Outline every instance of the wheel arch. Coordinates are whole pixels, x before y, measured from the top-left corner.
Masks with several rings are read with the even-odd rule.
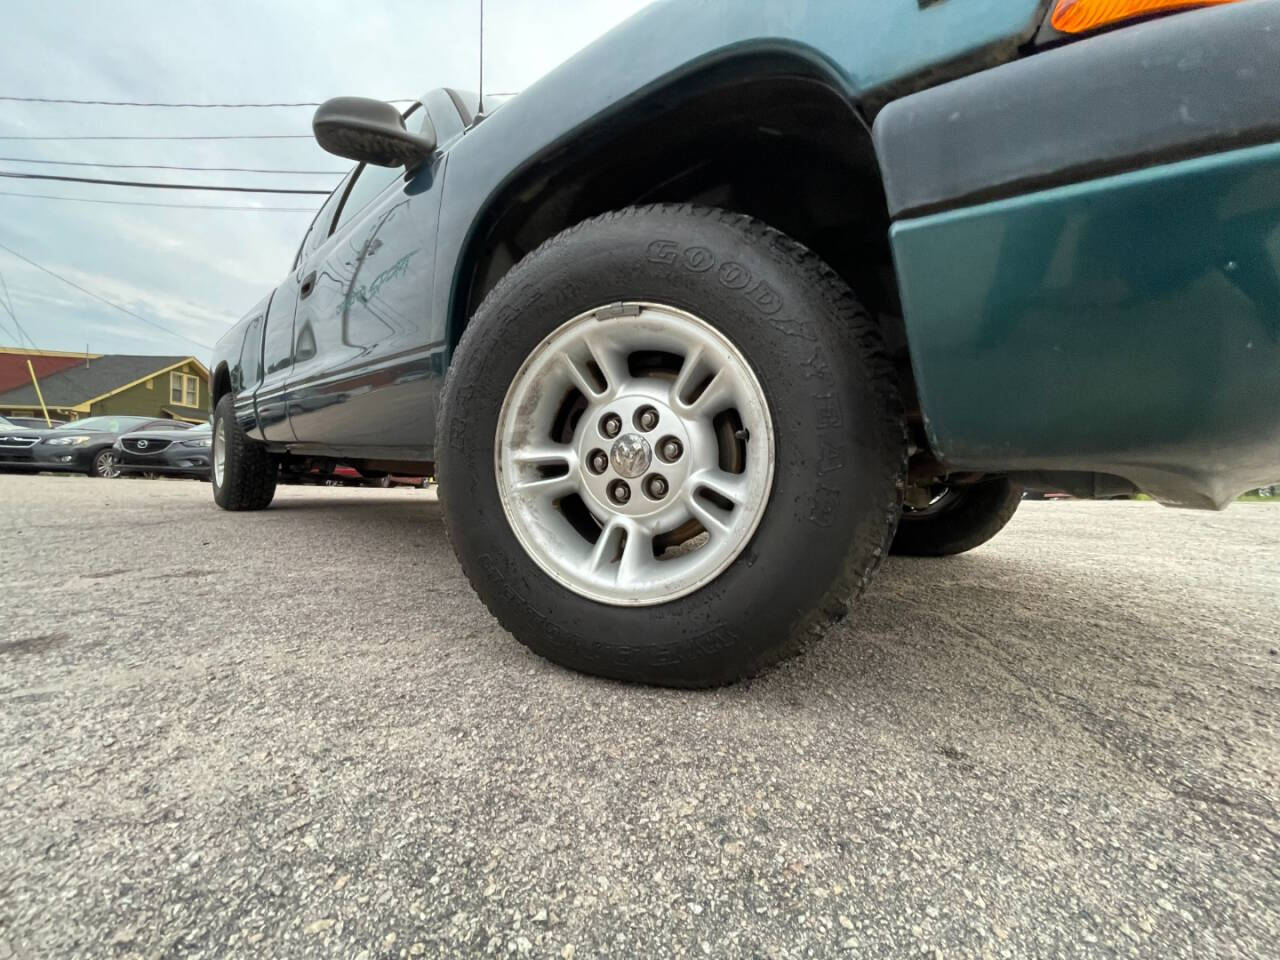
[[[881,321],[889,348],[906,354],[888,236],[889,216],[869,128],[844,77],[813,49],[797,44],[772,43],[747,49],[730,48],[655,83],[521,164],[485,199],[472,218],[456,264],[448,307],[447,341],[450,355],[485,296],[521,258],[561,230],[611,209],[652,202],[698,202],[754,216],[813,249],[848,282]]]
[[[223,396],[231,391],[231,382],[228,364],[224,361],[217,364],[210,382],[210,410],[212,411]]]

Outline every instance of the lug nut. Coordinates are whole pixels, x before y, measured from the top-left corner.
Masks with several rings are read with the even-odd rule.
[[[653,429],[658,424],[658,412],[652,407],[642,407],[635,415],[635,422],[637,427],[641,430],[646,432]]]
[[[668,484],[664,477],[655,474],[649,477],[646,483],[646,492],[653,500],[662,499],[666,494],[668,490]]]
[[[590,452],[588,460],[589,469],[595,474],[599,475],[605,472],[609,463],[607,455],[601,449]]]
[[[628,484],[621,480],[617,480],[609,485],[608,492],[610,499],[619,504],[625,504],[629,501],[631,493]]]
[[[600,423],[600,429],[603,435],[609,438],[615,437],[620,433],[622,426],[621,418],[611,413],[604,416]]]
[[[673,437],[667,437],[662,440],[659,445],[659,454],[662,459],[667,462],[673,462],[679,458],[683,451],[680,441]]]

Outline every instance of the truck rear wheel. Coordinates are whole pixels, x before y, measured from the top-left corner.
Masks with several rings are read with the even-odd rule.
[[[211,473],[214,501],[223,509],[235,511],[265,509],[273,499],[278,476],[278,463],[265,447],[247,436],[234,417],[233,395],[225,394],[215,406],[212,428]]]
[[[437,430],[437,467],[446,529],[466,575],[499,622],[530,649],[575,670],[626,680],[692,688],[731,682],[789,654],[865,587],[886,552],[899,511],[906,443],[895,379],[875,326],[844,283],[809,250],[753,219],[709,208],[656,206],[627,209],[586,221],[545,243],[509,271],[471,319],[449,370]]]
[[[1022,488],[1013,484],[1007,478],[999,477],[968,485],[951,487],[939,485],[926,505],[914,508],[905,505],[891,548],[891,553],[920,556],[948,556],[971,550],[993,538],[1011,519],[1021,500]]]

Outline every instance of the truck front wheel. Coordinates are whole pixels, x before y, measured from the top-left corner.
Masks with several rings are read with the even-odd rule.
[[[215,408],[212,424],[211,475],[214,499],[218,506],[233,511],[265,509],[273,499],[278,475],[278,463],[262,444],[248,437],[235,418],[232,394],[227,394],[220,399]]]
[[[785,656],[864,588],[887,550],[900,505],[906,446],[900,399],[876,327],[843,281],[812,252],[751,218],[709,208],[657,206],[622,210],[584,222],[545,243],[509,271],[472,317],[449,370],[437,431],[437,466],[446,527],[463,569],[485,604],[521,643],[566,667],[624,680],[692,687],[731,682]]]

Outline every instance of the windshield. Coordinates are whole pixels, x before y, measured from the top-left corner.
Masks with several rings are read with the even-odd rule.
[[[6,427],[15,426],[12,422],[5,418],[0,415],[0,427]]]
[[[68,422],[52,429],[56,431],[71,432],[107,432],[118,433],[126,431],[147,422],[147,418],[139,417],[121,417],[99,416]]]
[[[211,433],[211,425],[208,423],[202,423],[190,426],[185,425],[180,422],[176,422],[171,426],[152,425],[146,432],[151,433],[180,432],[187,436],[194,436],[203,433]]]

